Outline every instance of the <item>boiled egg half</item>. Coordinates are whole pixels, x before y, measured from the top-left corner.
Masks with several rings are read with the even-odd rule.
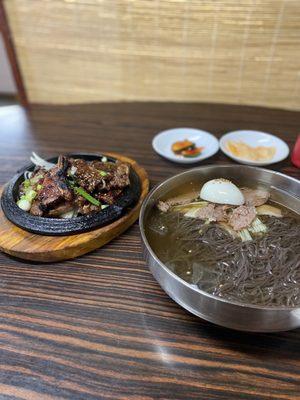
[[[244,204],[245,200],[243,195],[239,188],[229,180],[221,178],[215,179],[209,181],[204,184],[200,192],[200,198],[207,201],[214,203],[231,205],[238,206]]]

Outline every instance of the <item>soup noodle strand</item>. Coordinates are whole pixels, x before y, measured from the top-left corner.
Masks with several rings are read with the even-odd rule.
[[[253,241],[243,242],[238,239],[234,239],[221,227],[213,223],[207,224],[200,220],[185,217],[181,214],[172,212],[168,213],[155,212],[149,222],[149,230],[160,234],[162,241],[158,256],[173,271],[188,282],[195,284],[201,289],[216,296],[239,302],[268,306],[295,306],[300,304],[300,226],[296,219],[291,217],[285,217],[281,219],[274,217],[262,217],[263,222],[268,226],[268,233],[262,237],[256,237]],[[177,244],[169,247],[168,243],[175,243]]]

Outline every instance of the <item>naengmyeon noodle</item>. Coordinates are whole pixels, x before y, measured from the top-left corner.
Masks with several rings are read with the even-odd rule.
[[[162,213],[155,209],[148,222],[148,239],[153,249],[161,260],[175,273],[188,282],[196,285],[201,289],[211,294],[230,300],[250,304],[264,306],[283,306],[292,307],[300,305],[300,226],[298,218],[291,214],[279,218],[266,216],[261,218],[268,229],[267,233],[250,241],[243,242],[239,239],[235,239],[217,224],[206,224],[198,219],[184,217],[183,215],[175,212]]]

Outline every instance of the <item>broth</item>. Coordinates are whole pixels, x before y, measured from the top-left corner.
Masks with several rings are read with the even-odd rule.
[[[233,239],[231,235],[215,223],[208,224],[197,218],[189,218],[178,212],[161,212],[154,206],[147,216],[145,227],[145,232],[150,245],[157,256],[167,267],[182,279],[208,293],[227,299],[244,303],[265,306],[287,306],[292,307],[300,305],[300,220],[299,215],[282,205],[269,201],[268,204],[281,208],[283,217],[279,218],[272,216],[260,216],[261,221],[267,226],[268,231],[262,235],[253,235],[253,240],[243,242],[239,239]],[[189,192],[199,193],[199,183],[186,183],[179,192],[175,190],[168,194],[168,198]]]

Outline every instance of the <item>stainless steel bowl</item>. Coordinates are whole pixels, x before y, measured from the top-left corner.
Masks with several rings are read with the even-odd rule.
[[[144,202],[140,214],[140,227],[144,250],[144,255],[152,274],[167,294],[175,301],[188,311],[206,320],[222,326],[238,330],[258,332],[269,332],[284,331],[300,327],[300,307],[293,308],[285,307],[264,307],[230,301],[216,297],[190,285],[172,272],[161,262],[149,245],[145,232],[145,222],[150,211],[158,200],[162,198],[177,187],[190,181],[199,181],[199,184],[211,179],[222,177],[230,179],[239,185],[267,187],[270,191],[272,199],[300,213],[300,181],[277,172],[260,168],[238,165],[217,165],[201,167],[186,171],[171,178],[161,183],[151,191]]]

